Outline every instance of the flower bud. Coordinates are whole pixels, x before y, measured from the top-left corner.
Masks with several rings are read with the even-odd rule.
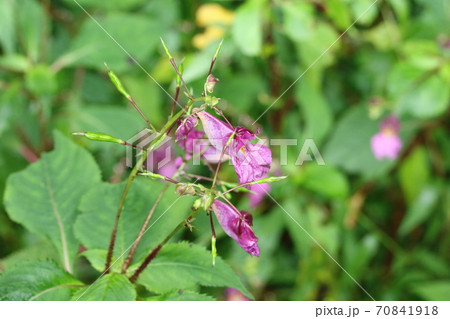
[[[219,102],[219,98],[212,96],[206,96],[205,99],[205,104],[211,107],[212,107],[216,106]]]
[[[180,183],[175,186],[175,191],[179,196],[188,195],[194,195],[195,193],[195,189],[192,185],[183,183]]]
[[[206,211],[209,210],[209,209],[212,204],[214,200],[214,195],[211,193],[207,193],[201,198],[202,202],[202,206]]]
[[[214,77],[214,76],[210,74],[207,78],[205,85],[205,87],[208,93],[212,93],[214,90],[216,83],[220,80]]]
[[[193,204],[192,209],[196,211],[202,206],[202,200],[203,199],[199,198],[195,200]]]

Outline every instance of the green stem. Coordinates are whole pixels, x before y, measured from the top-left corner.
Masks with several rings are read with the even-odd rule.
[[[136,282],[140,275],[146,268],[149,264],[157,255],[163,246],[180,230],[186,225],[186,220],[183,220],[183,221],[179,223],[171,233],[159,244],[154,248],[138,268],[129,279],[131,283],[135,283]],[[198,211],[194,212],[193,213],[187,220],[194,218],[200,211],[199,209]]]
[[[108,251],[105,266],[105,274],[109,273],[109,271],[113,254],[119,221],[127,195],[131,185],[139,170],[145,162],[149,153],[153,150],[155,146],[160,139],[158,137],[152,141],[147,149],[133,168],[129,176],[120,200],[119,205],[117,210],[114,224],[110,239]],[[169,128],[182,116],[185,111],[182,109],[174,116],[167,122],[161,130],[160,135],[161,136],[166,133]]]
[[[146,231],[149,223],[154,214],[155,211],[162,198],[168,189],[171,184],[166,184],[153,205],[140,229],[139,233],[122,267],[122,273],[124,274],[128,268],[131,262],[137,248],[142,239],[142,238]],[[168,178],[167,181],[174,183],[179,183],[172,179],[183,169],[186,163],[183,163],[173,175],[172,178]]]
[[[131,248],[129,253],[122,267],[122,273],[125,274],[129,266],[136,251],[137,247],[141,241],[141,240],[154,213],[157,207],[168,188],[169,188],[170,184],[166,184],[156,200],[154,204],[148,214],[143,224],[142,225],[137,237]]]

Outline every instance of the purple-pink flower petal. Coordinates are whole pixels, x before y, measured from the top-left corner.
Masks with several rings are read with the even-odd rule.
[[[196,126],[198,122],[198,118],[196,117],[187,117],[182,120],[179,125],[176,131],[175,130],[176,142],[177,142],[187,137],[187,136],[194,128]]]
[[[233,132],[234,128],[205,111],[202,111],[197,113],[197,114],[201,121],[203,126],[204,131],[210,142],[216,149],[221,151],[225,146],[230,136]]]
[[[268,193],[270,192],[271,188],[271,184],[269,183],[263,183],[261,184],[250,185],[248,189],[252,191],[256,194],[249,193],[248,195],[250,200],[250,206],[253,208],[257,207],[263,200],[267,194]]]
[[[402,142],[398,135],[398,132],[400,128],[400,124],[398,119],[395,115],[391,115],[380,123],[380,131],[372,137],[371,142],[371,147],[375,157],[379,160],[385,158],[392,159],[396,159],[399,155],[402,148]]]
[[[251,227],[251,215],[247,212],[239,212],[234,208],[216,199],[211,206],[219,222],[225,233],[235,240],[243,249],[251,255],[259,257],[260,251],[257,243],[258,239],[255,235]]]
[[[396,159],[399,155],[402,148],[402,141],[397,135],[390,133],[383,132],[379,132],[371,138],[371,147],[374,154],[377,159],[380,160],[384,158],[391,159]]]

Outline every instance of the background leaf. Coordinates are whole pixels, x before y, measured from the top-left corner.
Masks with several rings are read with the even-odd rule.
[[[158,22],[136,14],[132,14],[115,13],[106,16],[105,18],[97,17],[98,21],[107,32],[138,61],[147,57],[156,47],[159,42],[158,37],[150,37],[149,34],[161,34],[161,28]],[[109,67],[116,72],[120,72],[127,68],[130,63],[129,58],[123,50],[110,38],[104,32],[95,22],[90,19],[86,19],[82,27],[71,48],[72,52],[81,49],[90,49],[89,54],[78,60],[75,64],[94,68],[104,70],[104,62],[108,63]]]
[[[163,247],[158,255],[149,265],[137,281],[151,291],[159,293],[169,292],[173,290],[193,288],[197,285],[227,287],[236,288],[249,298],[253,298],[252,294],[248,291],[239,278],[221,258],[217,257],[215,266],[213,268],[211,253],[203,247],[196,245],[183,242],[184,243],[170,244]]]
[[[130,282],[124,275],[116,273],[111,273],[103,276],[89,287],[80,289],[73,295],[72,300],[81,301],[134,301],[136,298],[136,292],[133,285]]]
[[[73,234],[72,228],[77,215],[76,209],[83,194],[92,186],[101,180],[98,167],[90,154],[55,130],[55,150],[47,154],[43,154],[41,159],[20,172],[9,176],[4,196],[5,207],[11,219],[23,225],[31,231],[50,239],[56,247],[61,256],[62,262],[66,270],[71,271],[74,258],[78,248],[78,243]]]
[[[125,183],[111,184],[104,183],[90,191],[83,197],[79,208],[82,213],[77,220],[74,227],[75,234],[80,241],[88,250],[85,255],[97,270],[102,271],[104,266],[104,259],[102,264],[98,261],[101,256],[106,256],[105,252],[108,248],[116,212]],[[117,263],[117,268],[121,265],[127,255],[126,251],[134,242],[142,224],[165,184],[159,181],[155,181],[139,176],[133,183],[128,194],[119,223],[114,253],[115,259],[126,253]],[[149,225],[149,229],[137,249],[134,261],[141,259],[167,236],[190,212],[191,198],[187,197],[182,197],[178,199],[171,186],[159,204]],[[89,253],[90,249],[97,252]]]
[[[246,2],[237,10],[232,28],[232,33],[234,41],[240,51],[246,55],[253,56],[257,55],[261,52],[263,39],[262,28],[263,9],[266,1],[254,0]]]
[[[0,274],[0,300],[13,300],[17,301],[36,300],[70,300],[71,292],[78,286],[83,284],[74,278],[57,265],[55,262],[48,260],[42,260],[40,261],[31,261],[22,263],[17,265],[4,273]]]
[[[181,291],[169,293],[162,295],[148,298],[147,300],[152,301],[214,301],[216,300],[212,297],[204,294],[196,293],[198,292],[179,290]]]

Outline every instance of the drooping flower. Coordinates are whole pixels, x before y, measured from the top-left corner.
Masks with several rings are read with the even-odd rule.
[[[211,144],[218,150],[222,150],[226,145],[231,135],[234,133],[233,139],[226,150],[226,152],[231,158],[240,183],[245,183],[254,181],[265,177],[269,171],[272,160],[271,150],[263,144],[254,144],[250,141],[256,138],[256,134],[249,130],[243,127],[238,127],[234,128],[228,124],[223,122],[205,111],[196,113],[202,122],[204,130]]]
[[[257,243],[258,239],[255,235],[251,227],[252,225],[252,218],[251,214],[245,211],[240,212],[235,208],[228,205],[216,199],[211,206],[219,222],[225,233],[233,239],[247,252],[251,255],[259,257],[260,251]]]
[[[400,126],[398,119],[395,115],[391,115],[384,120],[380,124],[380,131],[372,137],[371,142],[371,147],[375,157],[379,160],[384,158],[391,159],[396,159],[398,156],[402,148],[402,142],[398,135],[398,133]]]

